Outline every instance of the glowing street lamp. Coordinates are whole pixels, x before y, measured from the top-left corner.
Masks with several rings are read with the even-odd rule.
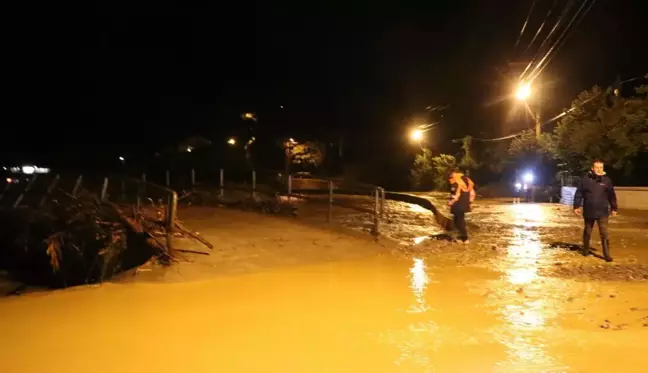
[[[256,116],[252,113],[251,112],[248,112],[244,113],[240,116],[245,120],[252,120],[256,121],[257,120]]]
[[[531,87],[529,83],[522,83],[518,88],[515,94],[516,98],[520,101],[525,101],[531,96],[532,92]]]
[[[516,92],[515,91],[515,96],[518,101],[524,102],[527,109],[532,115],[535,121],[535,125],[536,139],[540,139],[541,133],[541,127],[540,116],[538,112],[533,112],[527,103],[527,100],[532,96],[532,91],[530,83],[521,82]]]
[[[233,138],[229,138],[227,142],[228,144],[232,146],[236,145],[236,139],[232,137]]]
[[[413,141],[417,141],[420,142],[423,138],[423,131],[419,129],[416,129],[411,132],[410,136]]]

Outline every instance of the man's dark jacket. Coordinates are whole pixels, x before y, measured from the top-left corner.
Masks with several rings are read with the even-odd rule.
[[[609,216],[609,210],[617,211],[617,203],[616,194],[610,178],[604,175],[600,176],[590,171],[583,176],[574,196],[573,205],[574,209],[581,207],[581,202],[583,207],[583,217],[587,219],[596,219]]]

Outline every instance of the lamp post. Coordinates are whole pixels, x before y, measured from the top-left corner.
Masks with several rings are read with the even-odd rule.
[[[251,156],[251,147],[252,143],[257,139],[253,136],[255,131],[254,125],[251,124],[249,128],[249,138],[247,142],[244,146],[245,156],[248,167],[253,168]],[[255,113],[250,112],[246,112],[241,114],[241,118],[245,121],[249,121],[258,122],[258,119]]]
[[[290,175],[290,164],[292,160],[292,151],[296,142],[293,138],[290,138],[284,142],[285,150],[285,168],[286,177],[287,179]]]
[[[538,112],[531,110],[528,104],[528,100],[532,94],[532,89],[530,83],[522,82],[518,87],[515,93],[516,99],[524,103],[526,107],[531,113],[535,122],[535,129],[536,139],[539,139],[541,134],[541,128],[540,115]]]

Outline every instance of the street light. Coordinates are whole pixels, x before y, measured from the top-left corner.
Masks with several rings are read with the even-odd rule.
[[[516,98],[520,101],[525,101],[530,97],[532,92],[531,87],[529,83],[522,83],[518,88],[516,92]]]
[[[232,146],[236,145],[236,139],[232,137],[233,138],[228,139],[227,143]]]
[[[532,96],[532,89],[530,83],[521,82],[516,91],[515,94],[517,100],[523,102],[528,111],[531,113],[535,122],[535,127],[536,139],[540,139],[541,131],[540,114],[531,109],[526,101]]]
[[[419,129],[416,129],[411,132],[410,136],[413,141],[417,141],[420,142],[423,138],[423,131]]]
[[[292,161],[292,155],[294,146],[298,143],[293,139],[295,138],[289,138],[284,142],[285,150],[285,173],[287,178],[290,174],[290,164]]]

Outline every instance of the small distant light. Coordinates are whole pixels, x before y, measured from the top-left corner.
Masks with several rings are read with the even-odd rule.
[[[280,106],[281,109],[284,109],[284,106]]]
[[[291,138],[288,140],[292,143],[293,143],[297,142],[292,138]]]
[[[125,160],[125,158],[121,156],[119,158],[120,161],[124,162]]]
[[[192,153],[192,147],[187,147],[186,151],[190,153],[191,151]]]
[[[522,188],[522,184],[520,183],[516,183],[515,186],[516,190],[517,188],[518,190]]]
[[[527,190],[528,189],[528,185],[526,184],[524,184],[523,187],[524,190]]]
[[[6,172],[7,169],[8,168],[3,166],[3,170],[5,170]]]
[[[22,168],[22,172],[25,174],[33,174],[35,171],[36,170],[35,167],[31,166],[23,166]]]
[[[12,178],[6,178],[6,182],[8,183],[12,183],[13,182]]]
[[[228,139],[227,143],[230,145],[234,145],[236,144],[236,140],[235,138],[232,138]]]

